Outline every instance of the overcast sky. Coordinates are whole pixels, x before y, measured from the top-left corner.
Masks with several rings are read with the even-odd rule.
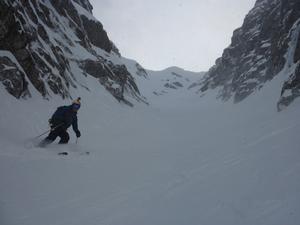
[[[230,43],[233,30],[241,26],[243,22],[244,17],[255,4],[255,0],[151,0],[147,1],[139,0],[89,0],[94,8],[93,15],[101,21],[110,39],[115,43],[124,57],[134,59],[147,69],[159,70],[172,66],[177,66],[188,70],[197,71],[205,71],[214,65],[215,60],[222,54],[224,48],[228,46]]]

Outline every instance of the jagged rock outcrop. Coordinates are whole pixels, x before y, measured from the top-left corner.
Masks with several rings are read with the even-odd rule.
[[[286,76],[290,76],[289,80],[285,83],[282,92],[283,96],[290,89],[291,95],[280,99],[279,104],[288,104],[299,95],[299,71],[299,62],[300,49],[299,45],[300,15],[300,1],[296,0],[257,0],[255,6],[247,15],[241,28],[234,31],[230,46],[224,50],[222,57],[216,60],[216,64],[211,68],[204,78],[197,86],[200,87],[200,92],[204,92],[209,89],[219,88],[220,90],[218,97],[225,101],[229,99],[233,98],[234,102],[240,102],[252,93],[263,87],[265,83],[271,80],[277,75]],[[293,58],[293,63],[290,59]]]
[[[0,80],[8,92],[18,98],[22,97],[22,95],[28,95],[27,90],[27,83],[25,79],[25,75],[23,71],[19,68],[17,64],[10,60],[9,57],[1,57],[0,60]]]
[[[64,98],[71,98],[70,89],[85,85],[80,82],[80,76],[87,77],[91,76],[99,79],[99,84],[103,85],[118,99],[124,99],[124,94],[133,97],[138,100],[144,100],[139,91],[133,76],[127,69],[117,48],[109,38],[101,23],[92,16],[92,6],[88,0],[51,0],[47,1],[39,0],[27,0],[29,1],[17,0],[13,1],[7,0],[2,0],[0,3],[0,81],[4,86],[8,92],[17,98],[31,96],[31,88],[37,90],[45,99],[53,94],[57,94]]]
[[[89,12],[92,13],[93,7],[88,0],[73,0]]]

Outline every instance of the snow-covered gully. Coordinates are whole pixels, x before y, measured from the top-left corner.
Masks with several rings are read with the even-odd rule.
[[[299,178],[300,166],[299,142],[300,124],[297,119],[300,109],[296,103],[278,114],[274,107],[277,97],[273,92],[275,81],[240,104],[224,103],[216,100],[214,91],[201,98],[187,89],[171,90],[163,96],[151,94],[149,85],[154,89],[161,80],[153,78],[139,84],[143,90],[149,89],[148,98],[150,105],[137,105],[133,108],[121,106],[103,91],[89,93],[81,92],[83,103],[78,116],[82,136],[76,146],[74,136],[68,146],[53,145],[46,149],[23,147],[26,140],[47,128],[47,119],[58,105],[59,100],[47,102],[38,100],[20,102],[7,95],[3,103],[5,110],[1,110],[0,191],[0,217],[2,225],[30,225],[41,224],[62,225],[69,224],[104,225],[179,224],[213,224],[265,224],[298,224],[300,207],[300,182]],[[58,156],[56,152],[63,151],[71,152],[68,156]],[[9,116],[16,111],[23,112],[14,117]],[[84,151],[89,151],[90,155],[80,155]]]

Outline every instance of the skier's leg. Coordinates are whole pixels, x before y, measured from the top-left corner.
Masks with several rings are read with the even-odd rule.
[[[57,130],[52,130],[54,131],[51,131],[47,137],[38,144],[39,147],[45,147],[49,144],[51,143],[57,138],[58,134]]]
[[[59,137],[61,138],[59,142],[59,144],[64,144],[68,143],[69,139],[69,135],[66,130],[61,130],[60,134],[59,132]]]

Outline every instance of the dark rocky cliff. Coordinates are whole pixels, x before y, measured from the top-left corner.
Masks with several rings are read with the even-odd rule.
[[[88,0],[2,0],[0,3],[0,81],[9,93],[17,98],[26,97],[30,97],[33,91],[38,91],[45,99],[54,94],[59,95],[63,98],[72,98],[70,91],[71,87],[75,89],[86,84],[80,82],[82,76],[90,76],[98,79],[100,85],[104,85],[109,92],[119,100],[125,99],[124,96],[128,95],[138,100],[144,100],[140,94],[137,86],[135,83],[133,75],[129,73],[126,67],[122,62],[122,58],[114,44],[109,39],[101,23],[92,16],[92,6]]]
[[[299,96],[300,85],[299,81],[300,71],[300,40],[299,36],[300,24],[300,0],[258,0],[253,8],[247,15],[241,28],[234,31],[230,46],[224,50],[222,57],[218,58],[215,65],[209,71],[200,83],[200,92],[204,92],[209,89],[220,88],[218,97],[225,101],[232,98],[236,102],[240,102],[252,93],[263,87],[265,83],[271,80],[278,75],[289,77],[287,82],[283,85],[282,96],[278,104],[280,111],[280,105],[288,105],[295,98]],[[290,96],[284,96],[289,89]],[[278,90],[279,95],[281,90]]]

